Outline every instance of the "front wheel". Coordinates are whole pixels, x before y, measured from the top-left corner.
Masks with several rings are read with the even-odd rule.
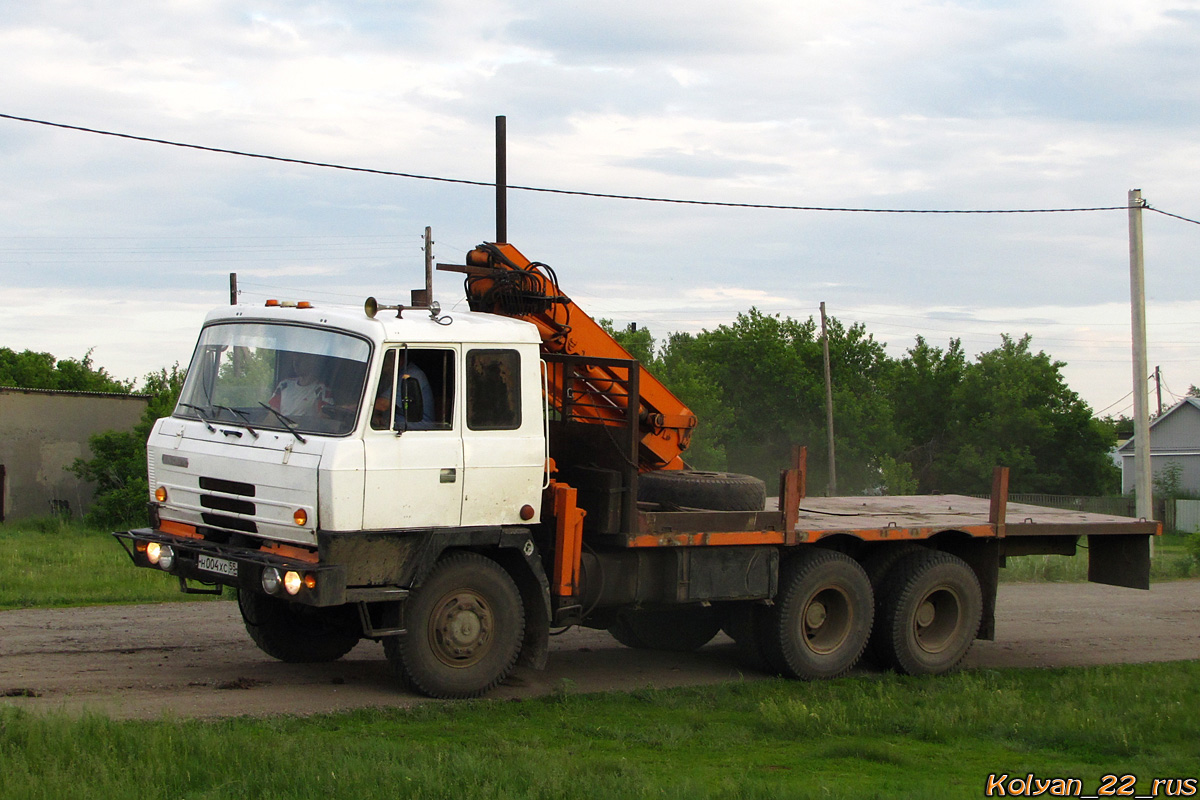
[[[313,663],[334,661],[348,653],[361,639],[361,624],[353,606],[321,608],[290,603],[281,599],[246,591],[238,591],[238,603],[246,629],[254,642],[265,653],[284,662],[295,663]]]
[[[407,685],[427,696],[452,699],[478,697],[498,685],[512,670],[519,656],[524,633],[524,610],[518,588],[511,577],[499,564],[479,554],[462,552],[441,560],[405,603],[404,618],[408,633],[383,639],[385,654],[393,669]]]
[[[791,557],[781,569],[779,594],[762,619],[763,652],[769,664],[788,676],[804,680],[831,678],[845,674],[855,665],[864,650],[871,630],[874,606],[870,582],[861,566],[848,556],[832,550],[814,549]]]
[[[912,675],[929,675],[947,672],[959,664],[972,644],[978,631],[982,612],[982,592],[976,575],[962,559],[945,552],[929,551],[909,555],[897,562],[888,576],[880,605],[884,615],[877,632],[883,637],[876,648],[897,671]]]

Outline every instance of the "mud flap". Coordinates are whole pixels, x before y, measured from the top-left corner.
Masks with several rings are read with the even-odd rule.
[[[1122,587],[1148,590],[1150,569],[1149,535],[1142,534],[1088,535],[1088,581]]]

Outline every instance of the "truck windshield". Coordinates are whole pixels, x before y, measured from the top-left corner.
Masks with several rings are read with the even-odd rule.
[[[367,341],[347,334],[292,325],[263,323],[231,323],[211,325],[202,330],[174,416],[265,428],[329,435],[345,435],[353,429],[363,394],[371,348]]]

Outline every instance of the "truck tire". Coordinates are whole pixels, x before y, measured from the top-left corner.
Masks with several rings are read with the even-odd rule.
[[[635,610],[619,612],[616,620],[609,628],[609,632],[620,643],[630,648],[676,652],[692,652],[707,644],[720,631],[721,625],[720,619],[712,608],[680,608],[673,609]]]
[[[408,687],[434,698],[457,699],[479,697],[508,677],[520,653],[525,624],[524,608],[519,591],[511,576],[496,562],[476,553],[459,552],[442,559],[405,602],[404,619],[408,633],[384,639],[384,651],[391,667]]]
[[[770,662],[766,653],[763,621],[768,610],[765,605],[755,602],[736,602],[727,604],[723,618],[722,629],[734,642],[741,661],[748,668],[772,674],[779,674],[783,671],[781,666]]]
[[[861,562],[871,584],[875,598],[875,612],[872,632],[862,658],[862,662],[869,666],[887,669],[891,663],[886,653],[886,646],[882,644],[887,635],[882,632],[885,615],[884,610],[885,584],[895,564],[902,559],[914,553],[927,553],[929,549],[913,542],[877,544]]]
[[[683,470],[662,470],[643,473],[638,476],[638,500],[682,507],[711,510],[746,511],[762,511],[765,506],[766,491],[764,482],[752,476],[733,473]]]
[[[778,667],[782,674],[802,680],[833,678],[847,673],[858,661],[870,635],[874,610],[873,593],[864,569],[850,557],[836,551],[814,548],[791,557],[781,568],[779,594],[765,615],[762,645],[769,664]]]
[[[361,624],[353,606],[320,608],[290,603],[284,600],[252,592],[238,591],[238,603],[246,629],[251,638],[262,651],[276,659],[290,663],[317,663],[337,660],[350,651],[361,638]]]
[[[912,675],[932,675],[947,672],[959,665],[976,637],[982,612],[982,593],[977,577],[962,559],[945,552],[926,551],[908,555],[896,563],[886,579],[880,606],[884,616],[878,631],[881,635],[876,651],[886,659],[888,665],[900,672]]]

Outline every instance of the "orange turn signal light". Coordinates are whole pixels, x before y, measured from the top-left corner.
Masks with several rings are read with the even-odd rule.
[[[307,512],[303,509],[297,509],[293,514],[293,519],[296,525],[303,526],[307,524],[308,520]]]
[[[164,486],[160,486],[156,488],[154,495],[156,500],[161,503],[165,503],[168,498],[168,492]]]

